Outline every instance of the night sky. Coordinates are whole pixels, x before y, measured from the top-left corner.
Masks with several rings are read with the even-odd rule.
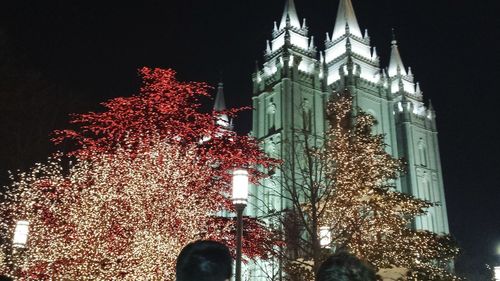
[[[281,19],[284,0],[255,0],[251,1],[225,0],[204,1],[198,0],[171,1],[163,0],[127,1],[18,1],[2,1],[0,8],[0,61],[9,66],[0,73],[0,96],[9,94],[2,87],[2,83],[24,87],[34,79],[45,86],[33,98],[61,102],[55,116],[46,113],[55,109],[36,101],[29,111],[39,117],[11,113],[3,116],[2,122],[13,122],[7,116],[20,116],[22,125],[12,128],[1,137],[2,157],[7,159],[10,155],[6,148],[16,130],[27,131],[19,136],[28,142],[37,121],[43,123],[50,116],[53,127],[65,126],[67,113],[93,110],[100,101],[119,96],[128,96],[136,92],[139,84],[136,69],[142,66],[174,68],[181,80],[206,81],[214,86],[223,77],[228,106],[251,105],[251,76],[256,60],[262,61],[266,38],[270,40],[273,22]],[[425,99],[431,99],[436,110],[447,203],[451,232],[460,244],[463,252],[456,265],[457,271],[473,280],[483,280],[484,264],[494,262],[496,246],[500,243],[500,174],[498,162],[500,157],[499,127],[500,89],[500,25],[498,0],[464,1],[352,0],[360,26],[367,29],[385,67],[389,59],[391,28],[395,29],[404,64],[411,67],[424,92]],[[338,0],[295,0],[300,19],[305,17],[319,50],[323,50],[324,34],[333,30]],[[244,133],[250,130],[250,111],[236,121],[237,130]],[[48,155],[49,149],[42,145],[31,156],[21,155],[25,159],[40,160],[41,155]],[[2,171],[32,165],[28,163],[17,164],[2,164]],[[37,73],[26,78],[23,72]],[[17,98],[18,106],[26,101],[21,98]]]

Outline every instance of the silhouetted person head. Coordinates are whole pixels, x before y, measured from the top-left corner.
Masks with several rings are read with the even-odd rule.
[[[212,241],[204,241],[200,240],[189,244],[183,248],[177,259],[176,266],[176,281],[222,281],[229,280],[232,274],[232,259],[228,247],[218,242]]]
[[[316,275],[316,281],[373,281],[377,280],[374,270],[369,266],[351,254],[345,253],[339,253],[329,257],[329,258],[322,263]]]

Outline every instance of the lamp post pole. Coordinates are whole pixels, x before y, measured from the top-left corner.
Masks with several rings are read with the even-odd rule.
[[[235,281],[241,281],[241,270],[242,248],[243,222],[243,212],[247,204],[248,198],[248,174],[247,170],[243,169],[238,169],[233,172],[232,200],[237,213],[237,228],[236,251],[236,264]]]
[[[242,249],[242,244],[243,224],[242,215],[244,210],[246,206],[241,204],[235,204],[235,206],[237,213],[237,228],[236,259],[236,276],[235,280],[237,281],[241,281],[241,277]]]

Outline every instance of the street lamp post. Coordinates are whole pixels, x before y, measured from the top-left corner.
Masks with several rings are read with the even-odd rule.
[[[233,171],[232,194],[232,200],[236,210],[237,214],[237,230],[236,253],[236,266],[235,281],[241,281],[241,270],[242,248],[243,221],[242,218],[243,212],[247,204],[248,198],[248,174],[247,170],[243,169],[238,169]]]
[[[24,248],[26,245],[28,237],[29,229],[29,223],[28,221],[20,220],[21,221],[17,221],[16,226],[14,231],[13,242],[13,247],[18,248]]]
[[[14,274],[18,275],[17,274],[20,269],[20,264],[22,261],[24,251],[27,243],[29,231],[29,221],[21,220],[16,222],[16,224],[12,241],[13,251],[13,266]]]
[[[494,279],[496,281],[500,280],[500,266],[495,266],[497,267],[494,267],[493,271]]]

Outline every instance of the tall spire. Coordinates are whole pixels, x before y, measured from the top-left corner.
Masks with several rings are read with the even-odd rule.
[[[290,22],[290,26],[295,27],[300,29],[301,27],[299,19],[296,10],[295,5],[293,0],[286,0],[283,15],[279,26],[279,30],[280,30],[286,27],[287,17],[288,17]]]
[[[226,110],[226,106],[224,97],[223,88],[223,83],[221,82],[219,82],[218,86],[218,90],[216,96],[213,110],[217,112],[225,111]]]
[[[333,29],[332,41],[340,37],[345,34],[346,30],[346,25],[349,26],[349,30],[352,35],[362,38],[362,34],[357,21],[353,6],[351,0],[340,0],[334,30]]]
[[[219,82],[213,110],[218,113],[217,116],[216,120],[216,124],[217,124],[225,129],[227,129],[231,130],[232,124],[232,119],[230,123],[230,121],[228,115],[224,113],[219,113],[224,111],[227,109],[226,107],[223,89],[223,83]]]
[[[395,76],[399,74],[403,75],[407,75],[407,73],[403,63],[401,57],[398,47],[396,38],[395,37],[394,30],[392,30],[393,34],[393,38],[391,43],[392,47],[389,66],[388,71],[389,76],[391,77]]]

